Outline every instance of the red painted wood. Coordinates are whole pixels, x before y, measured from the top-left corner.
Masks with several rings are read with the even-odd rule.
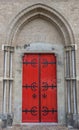
[[[53,54],[25,54],[23,58],[23,72],[22,77],[23,81],[22,86],[23,84],[22,91],[22,110],[33,110],[30,112],[22,112],[22,122],[57,122],[57,111],[56,113],[57,107],[57,81],[56,76],[57,78],[56,71],[56,56]],[[36,83],[36,87],[35,91],[33,86],[32,85],[32,89],[29,87],[27,88],[23,86],[29,85],[30,86],[34,83]],[[50,86],[45,88],[44,86],[48,86],[46,85]],[[55,112],[50,111],[52,110],[55,110]],[[53,88],[51,87],[52,85],[54,86]],[[35,97],[37,98],[32,98]],[[31,63],[32,61],[32,65]],[[49,111],[51,112],[48,112]]]
[[[41,64],[41,79],[40,81],[41,85],[40,83],[41,89],[41,93],[40,97],[41,96],[41,122],[57,122],[57,112],[49,112],[46,114],[43,113],[45,112],[42,112],[43,111],[47,109],[50,110],[55,109],[53,110],[57,110],[57,79],[55,78],[57,77],[56,74],[56,56],[51,54],[43,55],[45,54],[41,55],[41,59],[40,64],[41,62],[40,66]],[[50,86],[48,89],[46,89],[43,87],[41,87],[45,85],[51,86],[53,86],[51,85],[56,86],[56,87],[51,88]],[[47,65],[42,63],[47,62],[50,64]],[[43,96],[44,94],[46,97],[45,99]]]
[[[22,76],[23,82],[23,86],[29,85],[30,86],[34,84],[32,83],[36,83],[37,88],[36,86],[35,91],[32,87],[32,89],[28,87],[29,88],[22,87],[23,91],[22,92],[22,103],[23,101],[22,106],[22,110],[26,110],[24,109],[30,110],[34,108],[34,110],[38,111],[34,113],[34,115],[30,112],[22,112],[22,122],[39,122],[39,94],[38,81],[39,83],[38,78],[38,55],[34,55],[26,54],[28,55],[24,55],[23,60],[23,62],[30,62],[28,63],[32,62],[36,62],[36,64],[23,64],[23,78]],[[33,95],[36,95],[36,98],[33,98]]]

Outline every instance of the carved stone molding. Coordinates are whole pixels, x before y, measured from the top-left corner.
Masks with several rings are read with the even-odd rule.
[[[31,21],[35,19],[36,18],[41,18],[54,24],[56,27],[61,32],[63,39],[65,47],[66,46],[70,44],[74,44],[75,42],[74,43],[74,38],[72,30],[66,19],[58,12],[54,9],[46,5],[38,3],[39,4],[32,5],[24,9],[15,16],[15,17],[10,24],[8,30],[7,38],[6,39],[6,43],[11,45],[12,44],[14,43],[15,37],[17,33],[18,32],[20,31],[20,27],[24,25],[26,22],[26,24]]]

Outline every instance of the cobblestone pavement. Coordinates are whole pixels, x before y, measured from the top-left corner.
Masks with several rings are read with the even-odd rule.
[[[79,130],[77,129],[68,129],[67,127],[63,126],[58,126],[60,125],[56,126],[51,126],[53,125],[49,126],[14,126],[3,129],[0,129],[1,130]]]

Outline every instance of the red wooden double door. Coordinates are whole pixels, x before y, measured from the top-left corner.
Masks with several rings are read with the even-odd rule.
[[[56,67],[56,56],[53,54],[24,54],[23,59],[23,63],[22,70],[23,68],[22,80],[23,78],[22,87],[22,122],[57,122],[57,90]]]

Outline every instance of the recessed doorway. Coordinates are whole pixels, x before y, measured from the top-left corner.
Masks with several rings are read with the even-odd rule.
[[[22,122],[53,122],[57,122],[57,83],[56,66],[56,56],[53,54],[24,54],[22,61],[23,61],[22,70],[23,68],[22,77]]]

